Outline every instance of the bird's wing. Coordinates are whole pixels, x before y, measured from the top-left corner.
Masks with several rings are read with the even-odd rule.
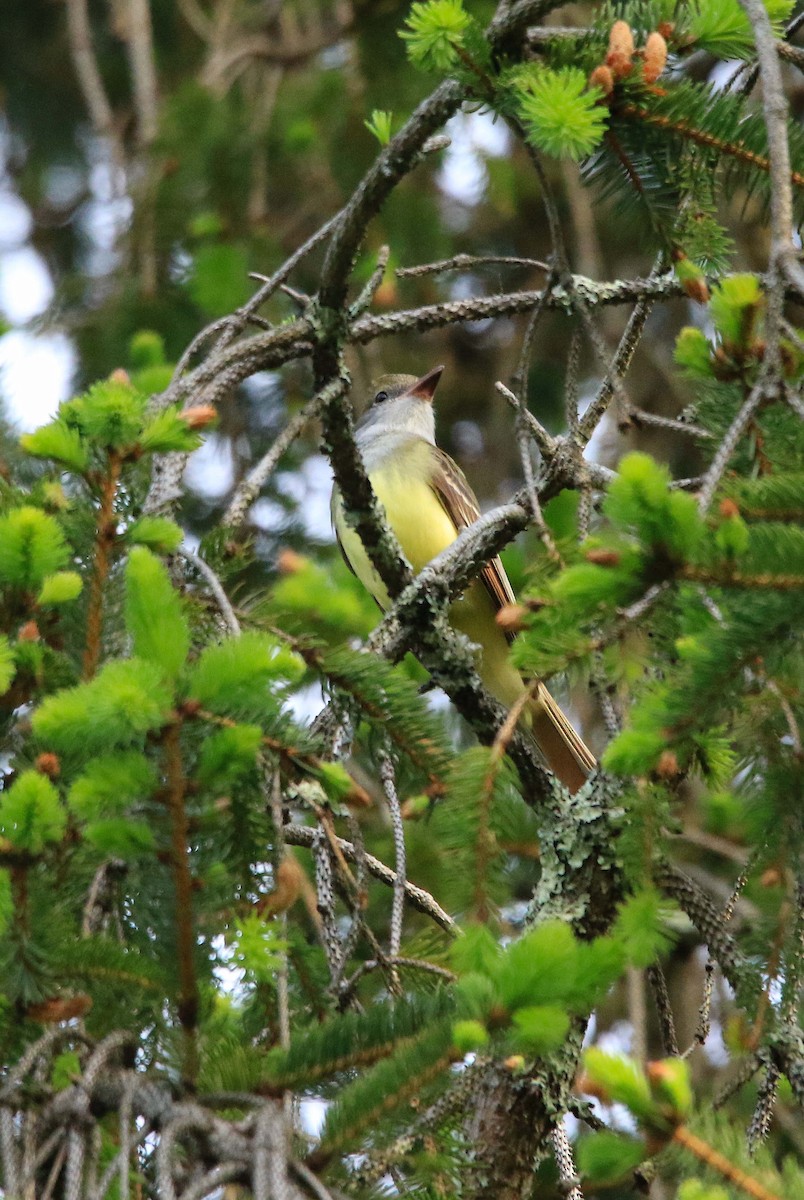
[[[459,531],[474,523],[481,515],[475,495],[462,471],[448,454],[437,447],[433,449],[435,466],[431,483],[443,507]],[[480,577],[497,610],[507,605],[516,603],[516,599],[500,558],[495,557],[481,569]]]

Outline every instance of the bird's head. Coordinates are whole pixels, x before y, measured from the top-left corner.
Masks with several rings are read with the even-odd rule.
[[[369,405],[358,424],[359,431],[367,435],[387,430],[402,430],[433,440],[434,421],[432,403],[437,386],[444,369],[444,365],[439,365],[420,377],[409,374],[385,374],[375,381]]]

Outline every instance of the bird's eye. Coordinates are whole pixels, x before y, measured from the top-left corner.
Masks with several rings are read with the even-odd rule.
[[[375,403],[382,403],[388,399],[388,391],[382,390],[375,395],[374,400]]]

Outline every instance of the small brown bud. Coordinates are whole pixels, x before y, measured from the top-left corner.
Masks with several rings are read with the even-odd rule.
[[[608,53],[621,53],[629,57],[633,56],[635,45],[633,34],[626,20],[617,20],[611,27],[609,42]]]
[[[506,633],[515,633],[521,631],[524,627],[524,618],[528,615],[528,610],[525,606],[517,604],[506,604],[497,613],[495,617],[496,622],[501,629]]]
[[[291,575],[298,573],[310,564],[308,559],[291,548],[287,547],[283,547],[279,552],[277,556],[276,563],[277,570],[282,574]]]
[[[707,283],[703,277],[687,279],[683,283],[683,288],[688,297],[701,304],[707,304],[710,299],[710,292]]]
[[[218,416],[218,412],[214,406],[210,404],[203,404],[190,407],[184,410],[179,414],[181,418],[188,426],[191,430],[197,430],[204,429],[217,420]]]
[[[503,1065],[511,1072],[519,1072],[524,1068],[525,1062],[524,1056],[517,1054],[510,1056],[503,1061]]]
[[[664,750],[660,756],[655,769],[655,773],[659,778],[666,779],[672,779],[679,775],[679,766],[676,754],[670,750]]]
[[[653,84],[662,73],[667,63],[668,49],[665,39],[660,32],[652,32],[647,38],[643,53],[643,67],[642,72],[644,81],[648,84]]]
[[[371,796],[363,787],[352,780],[352,786],[349,792],[345,795],[344,801],[348,806],[362,808],[371,808],[373,803]]]
[[[79,993],[70,997],[51,997],[43,1001],[28,1006],[26,1010],[26,1017],[43,1024],[54,1024],[84,1016],[92,1007],[93,1002],[90,996],[84,993]]]
[[[587,551],[584,556],[587,561],[593,564],[603,566],[619,566],[621,559],[620,554],[616,551],[600,548]]]
[[[118,368],[113,370],[109,376],[109,381],[126,385],[131,385],[131,380],[129,374],[124,368]]]
[[[610,52],[606,58],[606,66],[610,69],[615,81],[620,80],[628,76],[632,70],[633,64],[632,58],[621,53],[617,52]]]
[[[731,498],[724,498],[719,505],[719,514],[725,519],[730,519],[739,516],[739,509],[737,504]]]
[[[675,29],[674,23],[669,21],[661,21],[656,31],[667,41],[671,39]]]
[[[179,710],[181,715],[186,718],[194,718],[202,708],[201,702],[193,698],[186,698],[181,704]]]
[[[37,642],[40,638],[40,633],[39,628],[36,622],[32,620],[25,623],[20,629],[18,633],[18,641],[23,642]]]
[[[633,65],[633,58],[635,47],[633,34],[627,22],[623,20],[615,21],[611,29],[606,64],[611,70],[616,80],[629,75]]]
[[[387,308],[392,308],[396,306],[398,302],[398,291],[397,286],[394,280],[384,280],[377,289],[374,295],[374,302],[378,307]]]
[[[262,914],[268,916],[273,916],[286,911],[294,904],[301,894],[304,881],[304,872],[294,856],[287,855],[278,866],[276,873],[275,889],[259,902],[259,909]]]
[[[39,755],[35,761],[35,769],[40,773],[52,779],[58,777],[60,773],[61,767],[60,761],[57,755],[51,752],[44,752]]]
[[[675,1075],[673,1069],[665,1062],[660,1060],[646,1062],[645,1071],[647,1077],[651,1083],[660,1083],[668,1079],[672,1081]]]
[[[610,67],[602,63],[594,69],[590,74],[588,83],[590,87],[598,87],[606,97],[611,95],[614,89],[615,82],[613,73]]]
[[[609,1101],[609,1093],[602,1085],[585,1074],[581,1074],[576,1081],[575,1090],[581,1093],[595,1097],[601,1100],[605,1103]]]
[[[771,888],[779,886],[782,880],[781,873],[777,867],[770,867],[763,872],[760,878],[760,883],[763,888]]]

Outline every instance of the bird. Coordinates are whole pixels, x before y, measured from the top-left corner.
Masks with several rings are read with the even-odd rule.
[[[436,444],[433,399],[444,368],[439,365],[420,377],[408,374],[387,374],[376,381],[371,401],[356,427],[356,444],[374,492],[415,575],[458,537],[460,531],[474,523],[480,515],[477,499],[462,471],[448,454]],[[500,609],[517,601],[499,556],[488,562],[449,608],[450,623],[478,647],[477,669],[487,690],[509,709],[521,699],[527,685],[508,657],[510,637],[495,620]],[[545,686],[540,682],[531,685],[532,696],[522,715],[548,767],[573,794],[580,789],[596,766],[595,758]],[[335,485],[330,509],[338,543],[345,562],[384,611],[392,600],[355,530],[347,522],[342,496]]]

